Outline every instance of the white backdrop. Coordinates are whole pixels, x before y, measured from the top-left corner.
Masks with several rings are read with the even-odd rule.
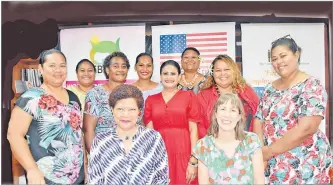
[[[97,70],[96,79],[95,83],[98,84],[104,83],[106,79],[103,73],[102,66],[104,58],[111,53],[119,48],[121,52],[125,53],[129,60],[131,65],[127,78],[127,83],[133,82],[138,78],[136,72],[134,71],[135,59],[138,54],[145,51],[145,24],[137,24],[139,25],[127,26],[115,25],[111,27],[97,27],[81,28],[63,29],[60,33],[60,43],[61,51],[66,55],[68,63],[68,70],[67,85],[77,84],[77,79],[75,71],[76,64],[82,59],[86,58],[95,62]]]
[[[201,56],[204,60],[200,66],[199,72],[205,74],[207,71],[210,64],[215,57],[220,54],[227,54],[235,60],[235,25],[234,21],[229,23],[213,23],[191,24],[170,25],[160,26],[152,26],[152,46],[154,62],[154,71],[152,79],[153,80],[159,83],[160,79],[159,71],[161,63],[170,59],[180,62],[181,58],[181,54],[186,47],[196,47],[200,52]]]
[[[324,30],[324,23],[276,23],[270,24],[264,23],[266,24],[241,24],[242,34],[242,55],[243,75],[247,82],[255,88],[259,96],[260,96],[266,85],[270,82],[278,78],[269,60],[270,55],[269,52],[272,42],[279,38],[289,34],[302,49],[300,65],[300,70],[304,71],[309,74],[320,79],[325,86],[325,53]],[[323,120],[319,128],[325,133],[325,120]]]

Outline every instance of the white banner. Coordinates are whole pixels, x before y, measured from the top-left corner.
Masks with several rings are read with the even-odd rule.
[[[172,25],[160,26],[152,26],[152,46],[154,62],[154,71],[152,80],[156,81],[160,81],[160,76],[159,71],[161,63],[167,60],[174,60],[180,63],[181,59],[181,54],[186,47],[194,47],[199,50],[203,61],[200,65],[200,73],[206,74],[209,66],[215,57],[220,54],[227,54],[235,60],[235,23],[213,23],[191,24]]]
[[[106,79],[103,72],[103,61],[105,57],[115,51],[120,51],[126,54],[130,62],[131,67],[128,74],[126,83],[130,83],[138,79],[137,74],[134,70],[135,60],[137,55],[142,52],[145,52],[145,24],[138,24],[140,25],[126,26],[100,27],[83,28],[63,29],[60,33],[60,47],[62,52],[66,55],[68,64],[68,75],[66,84],[68,85],[77,84],[77,79],[75,71],[75,67],[80,60],[85,58],[91,60],[96,66],[97,71],[95,84],[100,84],[105,83]]]
[[[253,86],[257,92],[259,96],[261,96],[265,86],[276,79],[279,78],[275,72],[270,62],[270,50],[272,42],[279,38],[289,34],[294,39],[298,46],[302,48],[302,51],[300,61],[300,70],[305,72],[321,80],[321,81],[325,86],[325,53],[324,30],[324,23],[274,23],[270,24],[241,24],[242,36],[242,55],[243,75],[247,82]],[[320,127],[325,133],[325,122],[324,120]]]

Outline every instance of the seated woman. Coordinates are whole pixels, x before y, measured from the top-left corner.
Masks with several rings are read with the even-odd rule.
[[[139,78],[137,81],[132,84],[138,88],[142,91],[144,100],[146,100],[149,95],[151,95],[159,93],[163,90],[163,86],[151,80],[151,78],[153,74],[154,65],[153,64],[153,59],[150,54],[145,53],[141,53],[136,57],[135,69]]]
[[[133,85],[121,85],[113,90],[109,97],[109,103],[113,113],[114,119],[116,124],[112,126],[110,130],[96,135],[91,146],[89,162],[88,164],[89,184],[169,184],[169,179],[168,160],[165,145],[161,136],[157,131],[141,126],[141,119],[144,102],[141,91]]]
[[[262,159],[262,155],[261,144],[258,136],[254,133],[244,131],[245,115],[243,104],[236,94],[230,93],[222,94],[214,106],[213,113],[209,130],[208,135],[198,141],[192,152],[195,157],[199,160],[198,164],[199,184],[264,184],[264,165]]]

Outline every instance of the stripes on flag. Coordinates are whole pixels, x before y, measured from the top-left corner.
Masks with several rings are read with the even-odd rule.
[[[204,61],[203,64],[207,64],[205,65],[201,65],[200,68],[207,68],[207,65],[213,61],[216,56],[222,54],[226,54],[228,46],[227,37],[227,32],[210,32],[206,33],[200,33],[180,34],[160,35],[160,64],[167,60],[174,60],[180,63],[181,59],[181,54],[185,48],[190,47],[194,47],[199,50]]]

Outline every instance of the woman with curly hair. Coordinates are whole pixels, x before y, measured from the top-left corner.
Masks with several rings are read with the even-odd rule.
[[[94,138],[98,133],[108,130],[114,123],[111,110],[108,101],[109,96],[113,89],[122,84],[126,81],[126,79],[130,65],[127,57],[124,53],[120,52],[114,52],[108,56],[104,60],[103,67],[105,76],[108,80],[108,82],[102,85],[97,86],[92,89],[87,93],[85,101],[83,123],[83,127],[85,142],[87,152],[90,152],[90,146]]]
[[[237,94],[243,103],[244,108],[246,117],[246,125],[245,130],[252,131],[253,116],[256,112],[259,101],[259,99],[256,93],[245,81],[241,74],[236,62],[234,62],[232,58],[227,55],[218,55],[213,61],[210,68],[210,75],[207,79],[202,91],[198,94],[198,98],[201,109],[202,122],[198,125],[199,133],[199,139],[205,136],[210,125],[210,120],[212,113],[214,105],[221,94],[228,93],[232,93]]]
[[[164,142],[159,132],[141,125],[141,120],[144,101],[141,91],[136,86],[124,84],[119,86],[112,91],[109,97],[108,102],[112,110],[115,124],[111,126],[109,130],[96,135],[91,146],[91,150],[88,169],[89,179],[89,184],[160,184],[162,185],[169,184],[169,179],[168,158]]]

